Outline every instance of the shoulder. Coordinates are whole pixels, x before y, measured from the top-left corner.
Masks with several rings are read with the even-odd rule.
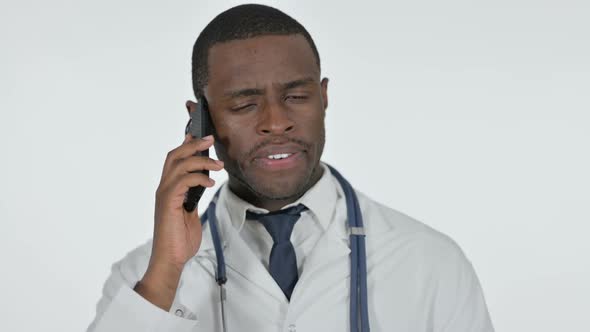
[[[385,247],[389,247],[393,249],[410,249],[414,255],[418,255],[427,260],[450,259],[465,262],[466,258],[460,246],[449,236],[429,226],[422,222],[372,199],[365,194],[355,189],[363,216],[363,220],[367,237],[367,243],[374,242],[380,251]],[[373,241],[369,241],[370,237]]]

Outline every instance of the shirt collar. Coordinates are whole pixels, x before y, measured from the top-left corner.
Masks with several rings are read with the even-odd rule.
[[[331,173],[329,169],[324,163],[319,163],[323,169],[323,173],[321,177],[304,195],[294,202],[281,208],[283,209],[300,204],[300,203],[306,206],[324,230],[327,230],[334,212],[338,196],[336,184],[332,179]],[[229,186],[225,185],[221,194],[224,198],[225,205],[227,208],[233,227],[239,232],[241,231],[245,222],[246,212],[249,210],[258,213],[268,213],[268,210],[252,205],[239,197],[229,189]]]

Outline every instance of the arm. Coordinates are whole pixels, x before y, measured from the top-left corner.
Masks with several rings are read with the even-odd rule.
[[[97,306],[97,316],[89,327],[87,332],[136,331],[185,331],[194,330],[197,321],[177,317],[168,312],[174,300],[182,271],[187,261],[197,253],[202,239],[201,223],[197,209],[189,212],[182,207],[187,189],[197,186],[210,187],[214,185],[214,181],[200,171],[204,170],[217,171],[223,169],[223,163],[197,154],[213,145],[215,139],[211,136],[200,139],[193,139],[188,133],[182,145],[169,152],[165,162],[160,183],[156,192],[154,223],[154,235],[150,253],[145,246],[131,253],[121,261],[113,265],[111,274],[103,287],[103,296]]]
[[[466,258],[461,250],[457,247],[455,252],[440,261],[441,277],[436,298],[436,307],[440,309],[435,313],[435,331],[446,332],[494,332],[494,330],[489,314],[482,289],[474,269],[470,261]]]
[[[103,287],[103,294],[97,305],[95,318],[88,328],[87,332],[125,331],[129,332],[162,331],[195,331],[198,325],[196,320],[187,319],[178,317],[168,311],[172,302],[168,306],[168,310],[163,309],[148,299],[133,290],[140,282],[146,268],[149,257],[149,251],[145,245],[131,252],[123,259],[113,264],[111,273]],[[155,302],[162,301],[157,296]]]

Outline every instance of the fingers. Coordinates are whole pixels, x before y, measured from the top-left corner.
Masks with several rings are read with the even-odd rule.
[[[173,156],[174,159],[183,158],[193,155],[198,152],[204,151],[212,146],[214,142],[214,138],[213,135],[209,135],[202,138],[192,138],[191,134],[186,134],[185,139],[186,143],[184,143],[173,150],[168,154]],[[186,138],[189,138],[188,142]]]
[[[178,177],[171,183],[170,190],[176,195],[180,194],[184,195],[190,187],[201,186],[209,188],[215,186],[215,181],[206,175],[202,173],[187,173]]]
[[[191,172],[196,172],[204,170],[215,171],[219,171],[223,169],[224,165],[222,161],[213,159],[208,157],[200,156],[193,156],[183,159],[179,160],[174,163],[170,165],[170,167],[161,182],[165,182],[170,181],[167,179],[173,179]]]
[[[194,173],[199,173],[204,170],[215,171],[220,171],[224,166],[222,161],[212,159],[206,156],[201,156],[200,153],[210,148],[214,143],[214,137],[211,135],[201,138],[193,138],[190,133],[185,135],[183,143],[168,153],[164,165],[159,188],[163,190],[168,191],[170,187],[182,183],[187,184],[186,181],[197,181],[200,179],[205,182],[200,182],[193,186],[199,185],[207,187],[213,180],[206,175],[202,174],[195,177],[187,176]],[[189,113],[196,111],[197,104],[189,100],[185,105]]]
[[[178,207],[182,207],[180,203],[184,197],[185,194],[190,187],[201,186],[209,188],[215,186],[215,181],[202,173],[188,173],[175,178],[170,182],[166,183],[162,182],[156,191],[156,200],[159,201],[164,202],[164,204],[175,204],[174,202],[178,197],[179,201]]]
[[[212,187],[215,185],[215,181],[206,175],[202,173],[187,173],[184,175],[179,177],[177,182],[175,186],[181,189],[183,193],[187,191],[190,187],[201,186],[208,187]]]
[[[197,139],[192,139],[186,143],[187,139],[186,137],[184,143],[178,147],[168,152],[164,165],[163,174],[164,175],[168,173],[172,165],[179,160],[192,156],[208,149],[213,145],[214,139],[212,135],[210,135],[203,138]]]

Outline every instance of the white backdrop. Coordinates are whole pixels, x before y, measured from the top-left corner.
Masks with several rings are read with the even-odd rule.
[[[330,78],[325,161],[334,164],[356,187],[373,198],[422,221],[454,238],[472,261],[479,276],[497,331],[589,331],[590,229],[590,6],[588,1],[366,1],[358,2],[297,0],[268,2],[287,12],[306,26],[316,41],[322,59],[324,75]],[[184,101],[191,97],[190,56],[195,38],[210,19],[237,1],[1,1],[0,13],[0,169],[0,267],[0,331],[82,331],[90,322],[111,264],[151,236],[155,193],[166,153],[181,143],[187,118]]]

